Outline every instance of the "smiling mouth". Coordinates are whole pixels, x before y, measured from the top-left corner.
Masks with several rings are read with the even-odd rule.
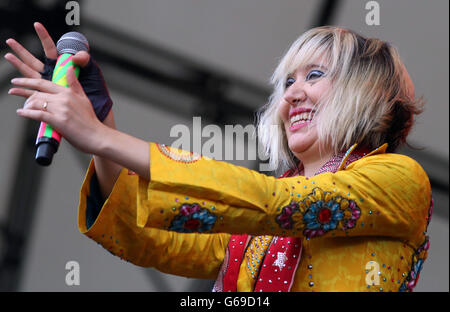
[[[304,113],[303,113],[295,115],[290,118],[290,126],[292,127],[296,125],[305,124],[312,121],[314,113],[308,112]]]

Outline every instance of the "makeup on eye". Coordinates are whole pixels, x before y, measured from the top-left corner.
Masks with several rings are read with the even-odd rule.
[[[305,79],[305,81],[307,81],[311,80],[311,77],[315,76],[317,77],[312,79],[314,79],[319,78],[325,75],[324,72],[323,72],[319,70],[311,70],[307,75]],[[285,86],[286,88],[290,86],[295,83],[295,78],[291,77],[287,77],[289,78],[286,80]]]
[[[322,71],[318,70],[313,70],[309,72],[306,78],[306,81],[310,80],[311,76],[314,75],[318,77],[320,77],[324,75],[324,73]]]
[[[285,86],[286,88],[293,84],[295,81],[295,79],[291,77],[289,77],[286,81]]]

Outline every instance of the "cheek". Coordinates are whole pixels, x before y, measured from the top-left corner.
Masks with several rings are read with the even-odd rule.
[[[281,126],[283,127],[286,138],[287,139],[289,140],[290,136],[289,125],[290,127],[289,112],[289,106],[288,104],[284,105],[283,104],[279,106],[278,113],[282,123]]]
[[[310,96],[313,102],[316,103],[321,97],[326,95],[330,90],[331,86],[329,79],[325,78],[318,82],[311,88],[310,92]]]
[[[289,119],[288,115],[289,113],[289,104],[284,101],[278,106],[278,110],[277,112],[279,116],[283,122],[285,124]]]

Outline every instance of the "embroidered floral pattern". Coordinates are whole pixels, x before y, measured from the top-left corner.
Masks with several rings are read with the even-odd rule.
[[[285,267],[285,263],[288,259],[286,255],[286,251],[282,252],[277,252],[277,259],[274,261],[273,266],[277,266],[280,270],[280,271]]]
[[[424,242],[415,252],[412,257],[412,261],[411,268],[409,273],[401,285],[399,291],[402,292],[411,292],[416,285],[423,265],[423,263],[426,257],[425,252],[428,251],[430,244],[428,235]]]
[[[411,268],[409,273],[401,285],[399,289],[400,292],[411,292],[416,285],[419,278],[420,273],[423,264],[426,258],[428,249],[429,249],[430,245],[429,237],[425,235],[425,239],[423,243],[414,253],[412,257],[412,261]],[[433,211],[433,197],[431,192],[431,197],[430,206],[428,211],[426,230],[427,232],[428,227]]]
[[[169,230],[185,233],[204,232],[210,230],[214,225],[216,221],[217,217],[205,208],[201,208],[199,204],[196,203],[192,204],[184,204],[180,207],[180,211],[178,215],[172,220]]]
[[[340,196],[333,197],[330,192],[324,192],[319,188],[315,188],[312,193],[308,195],[305,199],[297,203],[293,201],[287,206],[283,207],[282,211],[276,218],[276,222],[284,229],[292,229],[295,225],[300,231],[300,226],[303,222],[304,228],[304,235],[309,238],[323,235],[327,232],[336,229],[340,223],[343,231],[354,228],[361,212],[360,209],[354,201],[343,198]],[[304,211],[303,215],[300,211]]]
[[[292,215],[294,212],[299,210],[299,208],[298,204],[294,201],[292,201],[289,205],[282,208],[282,212],[276,217],[276,221],[282,229],[292,229],[293,225]]]

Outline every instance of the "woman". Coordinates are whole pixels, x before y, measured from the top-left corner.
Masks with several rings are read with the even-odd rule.
[[[418,163],[409,157],[393,153],[405,140],[414,122],[414,115],[421,112],[421,101],[415,100],[412,82],[394,47],[377,39],[367,39],[349,30],[336,27],[317,27],[301,35],[284,56],[272,77],[274,91],[267,105],[261,109],[258,120],[259,138],[274,167],[288,169],[278,180],[251,170],[154,143],[148,143],[116,130],[111,111],[102,124],[97,118],[90,102],[71,69],[68,74],[69,89],[38,78],[15,79],[10,93],[28,98],[23,109],[17,111],[20,116],[50,123],[73,145],[80,150],[94,155],[81,188],[78,225],[81,232],[96,241],[113,254],[140,266],[153,267],[163,272],[196,278],[217,279],[213,291],[411,291],[416,283],[429,246],[426,232],[432,209],[431,189],[427,175]],[[11,40],[10,45],[23,59],[7,57],[27,77],[37,77],[43,68]],[[41,24],[36,27],[48,57],[55,46]],[[79,64],[85,63],[89,55],[77,55]],[[24,71],[25,65],[35,70]]]

